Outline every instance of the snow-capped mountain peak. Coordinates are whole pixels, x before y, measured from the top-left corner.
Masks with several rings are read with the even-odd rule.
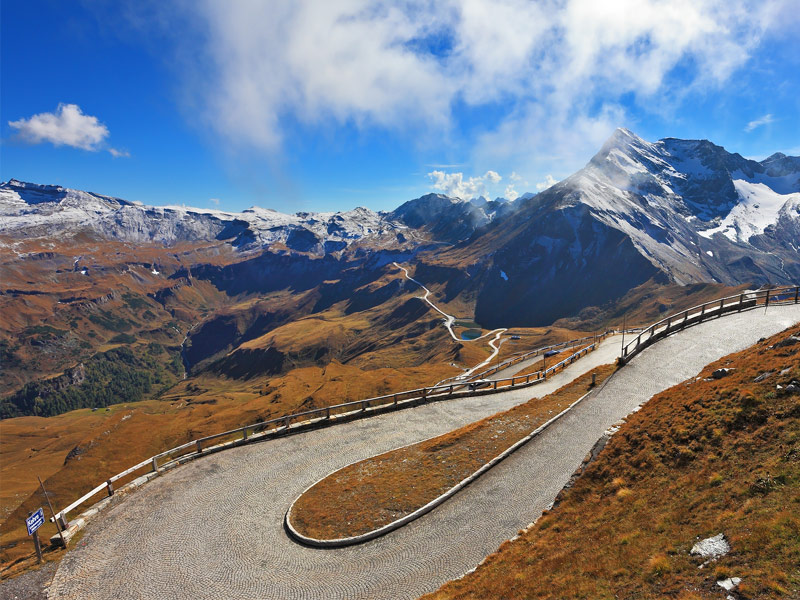
[[[405,229],[401,224],[388,220],[380,214],[360,206],[348,212],[286,214],[270,209],[254,207],[238,213],[182,206],[166,206],[156,207],[57,186],[25,183],[13,179],[0,185],[0,231],[26,231],[29,236],[62,234],[66,231],[91,231],[104,238],[141,243],[159,243],[170,245],[183,241],[229,239],[239,248],[255,248],[279,242],[294,250],[319,254],[343,249],[352,242],[366,237]]]
[[[783,268],[772,254],[774,249],[800,246],[800,240],[794,239],[800,227],[797,208],[800,197],[800,159],[777,153],[760,162],[748,159],[705,140],[685,140],[669,138],[650,143],[625,129],[617,129],[585,167],[542,194],[555,199],[556,207],[566,212],[583,205],[594,219],[624,233],[651,263],[672,275],[677,282],[708,281],[733,281],[726,264],[732,253],[748,255],[751,259],[761,253],[766,253],[764,260]],[[737,249],[727,247],[731,242]]]

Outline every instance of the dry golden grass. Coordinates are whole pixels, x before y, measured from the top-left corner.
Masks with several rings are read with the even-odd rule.
[[[586,393],[590,388],[592,373],[587,373],[544,398],[535,398],[522,405],[421,443],[391,451],[346,467],[321,480],[298,499],[290,515],[291,524],[302,534],[319,539],[332,539],[359,535],[379,528],[420,508],[458,483]],[[594,369],[600,383],[615,370],[612,364]]]
[[[183,331],[207,311],[221,307],[230,301],[225,294],[202,280],[193,285],[181,285],[167,276],[179,269],[189,267],[197,261],[213,265],[228,264],[242,259],[222,243],[184,244],[168,249],[160,245],[135,245],[119,242],[99,242],[78,236],[72,240],[6,240],[21,256],[6,252],[0,260],[0,341],[12,346],[17,360],[5,365],[0,380],[0,393],[10,393],[29,381],[55,375],[98,352],[107,349],[103,344],[117,333],[105,329],[92,319],[101,310],[128,321],[126,332],[168,345],[179,345],[184,335],[167,325],[177,323]],[[40,336],[30,334],[30,329],[48,325],[61,333],[60,339],[41,344]],[[175,289],[166,307],[147,297],[168,289]],[[130,293],[144,303],[137,310],[126,304],[125,297]],[[74,270],[75,257],[80,257],[79,265],[89,267],[89,276]],[[158,265],[161,275],[150,273],[151,265]]]
[[[715,582],[720,577],[742,577],[738,598],[800,598],[800,395],[783,395],[775,387],[800,378],[800,345],[769,348],[789,335],[785,332],[704,368],[701,379],[680,384],[654,397],[620,429],[554,510],[544,514],[529,531],[488,558],[476,571],[426,597],[430,600],[494,598],[720,598],[725,595]],[[699,570],[700,560],[688,555],[695,541],[722,532],[731,540],[732,553]],[[707,377],[720,366],[736,369],[728,376],[717,381]],[[773,373],[760,383],[753,380],[765,371]],[[800,335],[800,326],[791,330]]]

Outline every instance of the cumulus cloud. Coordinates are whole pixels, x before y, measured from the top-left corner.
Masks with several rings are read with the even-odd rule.
[[[443,171],[435,170],[427,174],[432,181],[432,185],[433,189],[443,192],[447,196],[465,199],[470,199],[481,196],[487,196],[487,184],[493,185],[499,183],[502,178],[496,171],[488,170],[483,176],[475,176],[464,179],[463,173],[446,173]]]
[[[557,183],[557,181],[552,175],[548,174],[545,178],[545,180],[536,184],[536,188],[538,191],[542,191],[551,187]]]
[[[97,151],[109,134],[109,129],[94,116],[85,115],[77,104],[58,104],[56,111],[36,114],[27,119],[23,118],[16,121],[9,121],[9,125],[16,130],[20,140],[31,144],[49,142],[56,146],[64,145],[91,151]]]
[[[504,193],[504,197],[509,200],[512,201],[519,197],[519,193],[516,190],[513,184],[510,184],[506,186]]]
[[[745,132],[750,132],[759,127],[773,123],[775,120],[772,114],[766,114],[761,117],[757,119],[753,120],[748,123],[744,129]]]
[[[723,85],[748,59],[752,52],[792,11],[793,0],[605,0],[441,0],[409,0],[399,3],[388,0],[281,0],[265,3],[256,0],[184,2],[167,26],[194,24],[201,34],[182,36],[183,43],[203,45],[177,49],[191,64],[180,63],[180,76],[186,78],[187,97],[196,98],[206,123],[225,140],[270,151],[280,150],[289,127],[379,127],[412,135],[426,131],[446,139],[454,127],[460,107],[505,106],[484,134],[471,141],[478,154],[538,157],[584,155],[627,118],[623,106],[632,99],[646,111],[667,103],[681,103],[683,94]]]
[[[496,171],[488,170],[484,176],[485,179],[490,183],[495,184],[500,182],[502,178]]]

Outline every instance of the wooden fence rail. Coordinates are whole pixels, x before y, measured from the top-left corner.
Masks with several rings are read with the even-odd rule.
[[[655,342],[675,332],[704,321],[720,317],[731,312],[739,312],[760,307],[767,309],[770,304],[797,304],[800,299],[800,286],[786,287],[747,292],[710,301],[669,316],[655,323],[644,329],[630,342],[624,345],[619,359],[620,365],[625,364],[637,354]]]

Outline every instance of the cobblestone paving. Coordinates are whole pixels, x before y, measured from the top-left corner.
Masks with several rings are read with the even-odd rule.
[[[157,479],[104,514],[87,528],[84,538],[64,558],[50,589],[50,598],[304,598],[344,598],[385,599],[415,598],[468,571],[547,507],[603,431],[654,394],[696,374],[706,363],[745,347],[800,320],[800,306],[748,312],[699,325],[661,341],[638,356],[597,394],[527,445],[431,513],[383,537],[359,546],[332,550],[306,548],[291,542],[282,529],[283,514],[299,493],[320,478],[350,462],[455,428],[554,388],[597,365],[610,362],[619,350],[619,338],[610,338],[597,350],[542,386],[495,395],[437,403],[301,435],[226,451],[188,464]]]

